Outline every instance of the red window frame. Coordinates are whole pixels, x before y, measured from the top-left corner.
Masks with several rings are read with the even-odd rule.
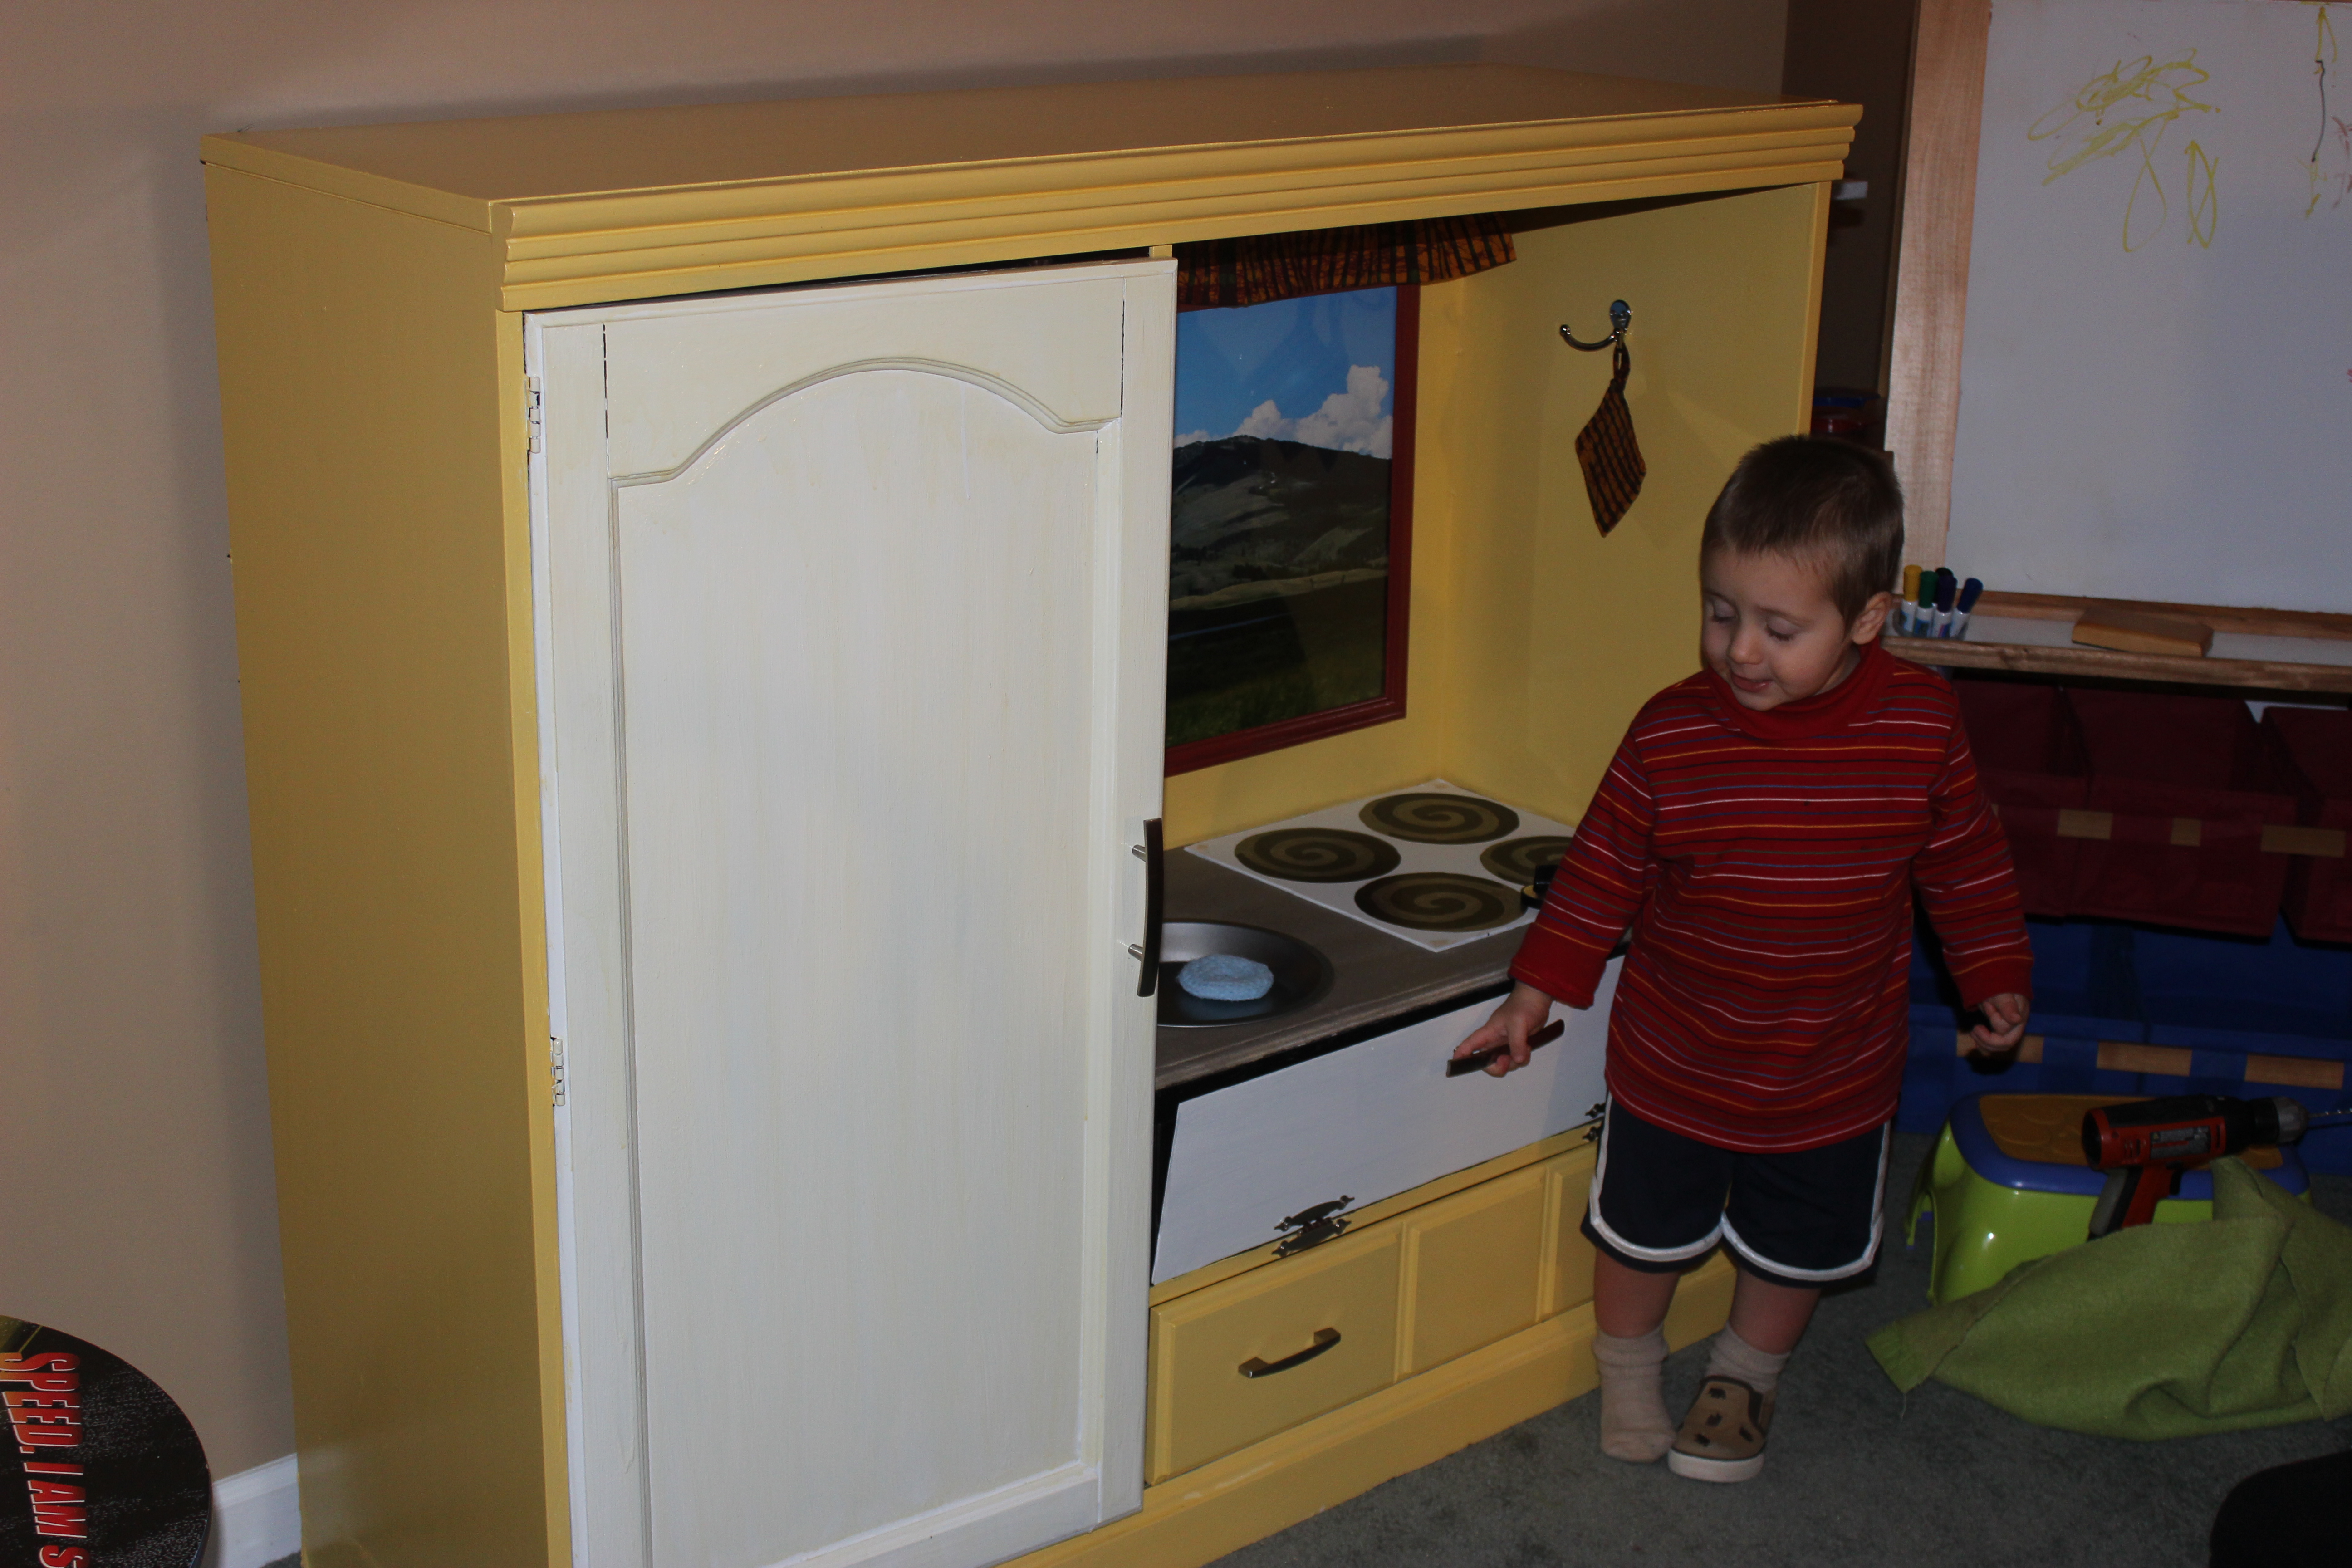
[[[1401,283],[1397,288],[1395,374],[1391,422],[1391,476],[1383,689],[1379,697],[1165,749],[1165,773],[1171,776],[1404,718],[1407,710],[1414,440],[1416,422],[1420,285]]]

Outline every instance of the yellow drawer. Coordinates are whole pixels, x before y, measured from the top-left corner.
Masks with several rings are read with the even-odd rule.
[[[1404,1216],[1406,1307],[1402,1340],[1406,1349],[1400,1374],[1421,1372],[1534,1324],[1539,1317],[1548,1182],[1547,1169],[1538,1165],[1499,1178],[1411,1212]]]
[[[1150,1435],[1146,1479],[1156,1483],[1388,1385],[1395,1376],[1400,1229],[1390,1223],[1175,1300],[1152,1310]]]
[[[1594,1151],[1590,1146],[1557,1158],[1544,1165],[1550,1189],[1549,1223],[1551,1230],[1551,1251],[1548,1265],[1548,1291],[1543,1311],[1546,1316],[1554,1315],[1592,1300],[1593,1247],[1581,1231],[1595,1161]]]

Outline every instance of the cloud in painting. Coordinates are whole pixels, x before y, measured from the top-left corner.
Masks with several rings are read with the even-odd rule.
[[[1200,429],[1177,435],[1174,439],[1173,446],[1180,448],[1188,446],[1205,442],[1219,438],[1213,433],[1206,429]]]
[[[1234,435],[1294,441],[1320,447],[1361,453],[1384,459],[1391,456],[1392,418],[1381,412],[1389,390],[1389,384],[1375,366],[1351,365],[1348,373],[1346,391],[1329,395],[1318,411],[1297,419],[1285,417],[1274,399],[1261,402],[1244,420]]]

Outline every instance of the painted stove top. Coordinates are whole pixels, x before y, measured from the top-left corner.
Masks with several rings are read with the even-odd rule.
[[[1518,890],[1541,867],[1557,861],[1572,836],[1570,827],[1436,780],[1410,790],[1369,796],[1267,826],[1195,844],[1191,852],[1435,952],[1528,923],[1533,916],[1519,908]]]

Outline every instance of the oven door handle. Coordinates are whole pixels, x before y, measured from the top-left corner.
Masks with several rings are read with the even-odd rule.
[[[1508,1053],[1508,1044],[1497,1044],[1471,1054],[1449,1058],[1445,1068],[1445,1077],[1458,1077],[1482,1070],[1494,1060]],[[1560,1038],[1565,1029],[1565,1019],[1556,1019],[1529,1036],[1528,1043],[1530,1052]]]

